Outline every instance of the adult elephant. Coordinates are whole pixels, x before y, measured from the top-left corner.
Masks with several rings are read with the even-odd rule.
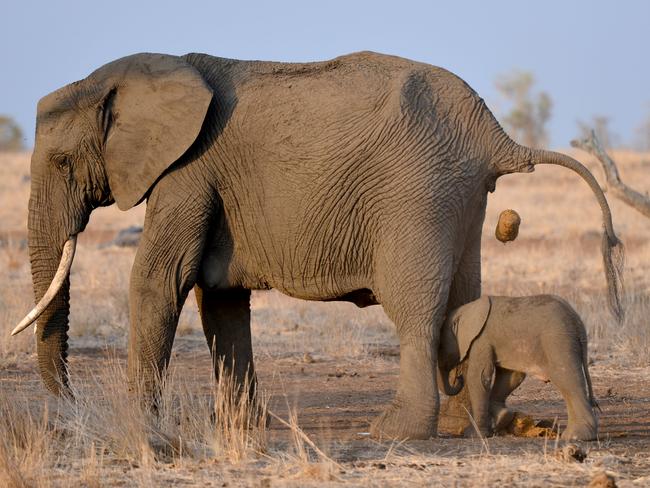
[[[195,286],[205,335],[216,356],[232,366],[240,382],[248,374],[254,379],[250,330],[250,290],[275,288],[288,295],[311,300],[347,300],[362,306],[380,303],[397,328],[401,349],[399,386],[393,403],[372,423],[373,434],[401,438],[426,438],[435,435],[439,405],[436,378],[437,339],[446,311],[480,296],[480,243],[488,190],[493,192],[497,177],[512,172],[531,172],[536,164],[547,163],[568,167],[580,174],[593,189],[602,210],[605,229],[603,250],[612,306],[619,312],[618,272],[611,253],[620,247],[605,198],[590,172],[566,155],[519,146],[506,135],[480,97],[458,77],[438,67],[364,51],[323,62],[299,64],[231,60],[199,54],[181,56],[138,54],[113,61],[83,79],[58,90],[39,101],[29,214],[29,248],[37,306],[17,328],[18,332],[41,314],[36,330],[39,370],[47,388],[56,394],[65,391],[69,297],[68,273],[77,234],[83,231],[94,208],[115,203],[124,211],[147,199],[144,233],[133,265],[130,289],[129,379],[142,378],[150,393],[155,393],[155,379],[167,367],[180,311],[190,289]]]

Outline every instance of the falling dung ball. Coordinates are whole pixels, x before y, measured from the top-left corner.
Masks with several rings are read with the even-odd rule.
[[[500,214],[495,233],[496,238],[500,241],[504,243],[515,240],[517,238],[521,219],[517,212],[511,209],[507,209]]]

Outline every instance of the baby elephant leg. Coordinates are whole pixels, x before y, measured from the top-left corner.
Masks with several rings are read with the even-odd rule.
[[[472,348],[468,362],[466,385],[468,389],[471,405],[472,415],[475,425],[468,426],[465,430],[465,436],[468,437],[477,435],[486,436],[491,435],[491,419],[489,411],[490,397],[494,367],[493,356],[491,348],[485,347],[481,348],[478,344],[474,344]]]
[[[508,409],[505,404],[507,397],[517,388],[521,385],[526,376],[525,373],[520,372],[497,367],[496,370],[494,383],[490,397],[490,414],[494,423],[494,430],[497,432],[506,428],[510,425],[514,416],[514,412]]]
[[[581,361],[575,360],[562,369],[561,374],[549,375],[551,381],[560,391],[565,401],[568,412],[568,421],[566,429],[563,431],[561,437],[566,440],[582,440],[584,441],[595,440],[597,436],[597,420],[594,414],[588,395],[586,381],[583,373]]]

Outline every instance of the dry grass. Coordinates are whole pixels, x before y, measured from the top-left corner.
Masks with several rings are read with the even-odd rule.
[[[101,372],[82,376],[86,380],[72,385],[75,399],[53,399],[44,403],[36,403],[26,398],[0,397],[0,486],[16,487],[69,485],[76,478],[88,487],[121,482],[123,473],[127,471],[138,480],[138,485],[149,486],[157,480],[168,479],[174,468],[191,472],[202,466],[220,472],[225,464],[257,470],[281,471],[293,479],[333,480],[341,466],[328,457],[299,427],[295,410],[290,410],[288,421],[273,413],[273,417],[288,428],[290,442],[270,450],[267,444],[267,406],[263,394],[254,405],[247,394],[248,386],[239,387],[221,365],[219,382],[208,392],[196,392],[197,381],[193,381],[172,371],[161,386],[162,392],[155,415],[137,400],[139,391],[128,393],[123,365],[118,359],[109,359]]]
[[[288,450],[276,450],[271,460],[276,462],[275,469],[283,473],[287,473],[290,478],[309,479],[321,481],[331,481],[338,480],[336,474],[344,468],[332,459],[316,445],[306,433],[299,427],[297,410],[289,407],[289,419],[285,420],[270,411],[271,416],[289,429],[291,442]]]
[[[159,468],[172,465],[195,466],[205,463],[229,463],[235,465],[251,463],[262,458],[268,458],[266,442],[266,402],[262,396],[255,406],[222,368],[220,382],[207,392],[197,392],[192,387],[199,382],[189,382],[173,372],[165,379],[156,415],[137,400],[139,391],[128,393],[122,363],[115,359],[108,359],[102,372],[86,375],[82,381],[72,385],[75,400],[61,399],[43,403],[36,403],[27,398],[0,397],[0,486],[27,486],[69,483],[68,475],[78,475],[86,485],[101,485],[106,476],[119,476],[124,466],[134,471],[146,481],[155,478],[155,473]],[[48,479],[54,470],[65,474],[59,481]]]
[[[49,427],[47,408],[43,408],[35,413],[31,402],[27,398],[21,397],[9,399],[5,397],[0,403],[0,485],[10,487],[25,487],[42,484],[47,474],[47,469],[53,461],[53,447],[56,442],[55,435]]]
[[[257,401],[253,401],[247,393],[250,386],[247,379],[241,387],[237,387],[233,377],[224,368],[224,363],[219,363],[219,380],[213,387],[214,395],[213,399],[214,403],[213,412],[216,419],[216,426],[211,429],[210,444],[213,458],[226,460],[235,464],[265,453],[267,448],[266,428],[267,416],[267,406],[264,394],[260,394]],[[199,422],[196,432],[200,434],[206,431],[206,425]]]
[[[9,241],[0,250],[0,367],[5,367],[15,363],[23,358],[27,353],[31,353],[33,348],[32,339],[29,334],[22,334],[26,337],[19,336],[10,339],[9,334],[12,324],[16,324],[33,305],[33,293],[31,288],[28,256],[27,251],[14,241]]]
[[[108,361],[102,373],[85,375],[89,382],[73,385],[76,400],[65,403],[59,413],[59,426],[72,436],[71,442],[82,459],[85,452],[96,452],[97,445],[103,447],[111,458],[150,468],[160,461],[182,460],[188,458],[196,461],[217,460],[236,464],[256,459],[266,451],[266,401],[262,395],[254,405],[246,392],[248,385],[240,389],[231,376],[221,367],[221,380],[208,391],[199,393],[193,387],[198,381],[171,372],[163,381],[155,415],[144,405],[135,400],[143,395],[137,392],[127,392],[126,376],[121,364],[116,358]]]
[[[297,407],[276,409],[271,431],[252,414],[252,407],[226,381],[211,386],[205,382],[205,371],[174,371],[165,381],[159,414],[156,418],[131,399],[125,385],[122,357],[96,361],[98,368],[75,375],[73,384],[78,400],[73,403],[45,400],[35,375],[31,333],[9,338],[8,332],[32,304],[29,265],[24,243],[28,186],[28,155],[0,155],[0,381],[14,381],[15,395],[0,395],[0,486],[108,486],[114,484],[152,486],[171,483],[208,486],[309,486],[334,485],[373,486],[436,484],[455,486],[523,485],[534,486],[584,485],[600,471],[612,472],[620,486],[641,486],[650,483],[648,452],[603,444],[593,444],[585,463],[572,463],[556,458],[554,441],[529,441],[523,444],[510,438],[486,439],[485,443],[450,439],[393,445],[364,440],[338,440],[336,431],[319,437],[299,425]],[[610,200],[616,229],[627,248],[627,315],[623,326],[616,325],[607,310],[600,250],[601,213],[585,182],[562,168],[539,167],[534,175],[510,175],[499,181],[497,192],[490,196],[483,238],[484,293],[514,295],[555,292],[569,300],[582,315],[589,331],[591,358],[596,362],[595,376],[618,372],[642,384],[650,361],[650,221],[617,202]],[[338,368],[362,363],[384,368],[373,352],[378,348],[398,344],[392,325],[378,306],[361,310],[350,304],[303,302],[272,292],[253,293],[253,338],[256,355],[299,365],[312,361]],[[126,248],[97,248],[118,230],[142,222],[144,207],[123,214],[113,207],[96,211],[79,244],[72,275],[71,344],[77,346],[124,351],[128,324],[128,279],[135,250]],[[177,354],[200,350],[207,354],[194,301],[191,296],[181,316]],[[650,155],[616,154],[623,179],[642,192],[650,190]],[[493,239],[499,213],[508,207],[517,211],[522,219],[518,240],[504,245]],[[600,177],[598,166],[582,154],[576,154]]]
[[[316,357],[323,356],[330,358],[356,358],[361,359],[367,356],[374,344],[396,341],[394,327],[379,307],[360,309],[353,304],[332,302],[308,302],[287,297],[275,291],[254,294],[252,303],[253,313],[252,327],[254,336],[259,339],[262,352],[273,356],[284,355],[291,356],[302,355],[306,352]]]

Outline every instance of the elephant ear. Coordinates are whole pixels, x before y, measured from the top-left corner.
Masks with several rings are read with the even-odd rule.
[[[103,132],[105,166],[112,194],[119,208],[125,211],[140,202],[147,192],[164,171],[184,154],[196,139],[200,131],[213,95],[212,91],[198,71],[180,57],[160,54],[141,53],[116,60],[95,71],[86,80],[91,86],[100,88],[103,93],[101,109],[101,128]]]
[[[491,307],[491,299],[486,296],[481,298],[460,307],[454,317],[452,327],[457,339],[460,355],[461,362],[466,358],[473,342],[481,333],[486,323],[490,313]]]

